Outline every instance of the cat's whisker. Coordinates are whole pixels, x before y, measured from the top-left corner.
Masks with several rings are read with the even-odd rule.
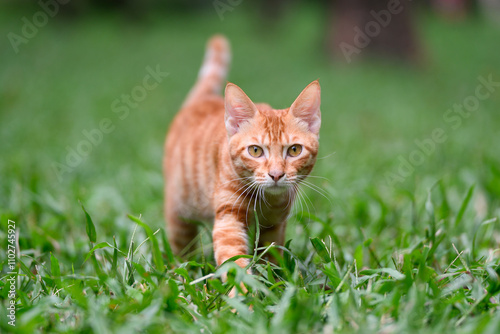
[[[314,207],[312,203],[308,197],[307,198],[307,194],[299,187],[298,186],[298,190],[302,197],[307,210],[308,215],[309,214],[311,213],[310,210],[308,203],[308,201],[311,202],[311,205]]]
[[[328,158],[337,153],[335,151],[323,157],[317,158],[317,160],[320,160]]]
[[[295,182],[289,181],[287,183],[289,187],[288,189],[289,193],[288,207],[289,206],[293,206],[295,198],[297,197],[297,185]]]
[[[266,200],[265,195],[265,188],[264,190],[263,186],[260,187],[262,187],[262,191],[261,192],[263,201],[266,206],[266,207],[270,208],[270,205],[268,201]]]
[[[255,186],[259,184],[257,182],[253,182],[255,183],[252,183],[251,191],[248,192],[246,196],[248,199],[246,214],[246,219],[248,216],[248,210],[251,205],[252,201],[254,197],[255,192],[257,191],[258,187]],[[241,206],[243,203],[243,201],[242,201],[239,206],[238,211],[240,210]],[[248,222],[247,220],[247,224],[248,226]]]
[[[300,197],[300,201],[302,205],[301,206],[301,219],[305,218],[304,217],[304,213],[306,212],[305,201],[301,190],[298,186],[297,191]]]
[[[250,208],[252,199],[253,199],[254,194],[256,194],[257,189],[258,191],[258,186],[257,188],[256,186],[252,192],[250,199],[249,204],[247,207],[246,214],[246,222],[248,228],[248,209]],[[255,212],[257,200],[257,196],[255,196],[254,207],[254,212]]]
[[[327,178],[322,176],[310,175],[297,175],[296,177],[302,180],[308,178],[316,178],[323,179],[327,181],[331,182],[330,179]]]
[[[228,202],[231,202],[232,198],[237,195],[238,195],[239,192],[243,190],[243,189],[247,187],[251,187],[251,184],[245,184],[241,186],[231,195],[231,196],[228,200]],[[245,192],[244,190],[243,193]],[[241,194],[240,195],[241,197]],[[238,198],[239,200],[239,197]],[[235,202],[236,204],[236,201]]]
[[[289,199],[289,204],[293,212],[295,205],[295,201],[297,197],[297,193],[295,184],[291,183],[290,194],[291,192],[294,196],[293,200],[291,196]]]
[[[313,203],[305,191],[302,190],[304,196],[307,201],[306,200],[306,205],[308,200],[311,205],[311,206],[314,210],[314,211],[317,216],[317,212],[315,207]],[[310,214],[310,211],[308,211],[309,212]],[[309,210],[309,208],[307,209]]]
[[[308,184],[318,189],[318,191],[322,191],[324,194],[329,195],[328,192],[319,186],[305,179],[311,177],[317,177],[315,176],[308,176],[302,175],[296,177],[300,180],[297,183],[303,184],[302,183]],[[317,178],[325,179],[325,180],[329,181],[328,179],[321,177],[318,176]]]
[[[301,184],[311,189],[319,194],[325,198],[329,201],[330,205],[334,205],[329,197],[331,195],[325,190],[321,188],[318,186],[306,181],[302,181]]]
[[[255,183],[257,181],[253,181],[249,183],[246,183],[240,186],[233,194],[228,200],[228,202],[231,202],[232,198],[237,195],[238,195],[238,193],[244,189],[243,194],[244,194],[246,190],[245,188],[252,187]],[[238,196],[238,199],[234,202],[236,203],[239,198]],[[241,194],[240,195],[241,197]],[[233,206],[234,208],[234,205]]]
[[[250,177],[240,177],[232,179],[220,184],[219,186],[222,186],[228,183],[236,181],[243,181],[255,178],[252,176],[248,176]]]
[[[298,204],[299,204],[301,209],[300,210],[301,218],[300,216],[301,220],[303,217],[304,207],[303,209],[302,198],[300,192],[300,190],[297,185],[296,190],[297,198]],[[298,213],[299,212],[295,213],[298,214]],[[298,206],[297,209],[298,211]]]
[[[291,211],[290,209],[291,213],[290,216],[291,216],[293,212],[292,208],[293,209],[294,200],[296,199],[297,195],[296,196],[295,184],[292,183],[290,189],[289,187],[289,192],[290,194],[288,204],[287,206],[290,207]]]
[[[325,198],[326,198],[331,205],[332,203],[330,199],[330,194],[325,190],[313,184],[304,182],[305,183],[301,183],[305,186],[316,192]]]
[[[238,202],[238,201],[241,197],[242,196],[246,194],[248,195],[249,191],[250,190],[255,187],[254,186],[258,183],[255,181],[248,185],[248,186],[238,197],[235,201],[233,205],[233,209]],[[243,204],[244,200],[242,199],[238,208],[238,213],[240,209],[242,204]]]
[[[256,187],[254,186],[258,183],[255,181],[251,183],[245,190],[237,199],[233,205],[233,209],[237,203],[239,199],[242,195],[246,194],[244,198],[250,194],[250,199],[247,207],[245,219],[247,227],[248,227],[248,207],[250,206],[252,197],[253,197],[253,192],[254,194]],[[243,198],[240,202],[240,204],[237,211],[238,212],[240,211],[241,207],[245,201]]]
[[[258,197],[261,197],[263,200],[265,205],[267,206],[265,199],[264,190],[261,184],[259,184],[259,193]],[[262,207],[262,203],[261,201],[259,206],[261,215],[262,216],[263,216]]]
[[[287,182],[288,187],[287,188],[287,204],[285,208],[285,210],[289,208],[293,201],[294,191],[292,187],[293,187],[293,183]]]
[[[232,198],[238,194],[238,192],[242,191],[239,195],[237,199],[235,200],[233,204],[233,209],[238,202],[238,201],[242,195],[243,196],[253,185],[253,183],[246,185],[244,185],[237,190],[228,200],[228,202],[231,202]],[[243,192],[242,190],[243,188]]]

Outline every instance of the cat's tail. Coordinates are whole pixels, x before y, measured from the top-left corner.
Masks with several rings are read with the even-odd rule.
[[[223,35],[216,35],[211,37],[207,44],[204,60],[201,68],[199,72],[197,81],[189,93],[183,104],[184,108],[206,95],[219,94],[226,78],[231,56],[229,42]]]

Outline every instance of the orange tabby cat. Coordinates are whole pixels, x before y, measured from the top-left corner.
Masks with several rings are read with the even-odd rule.
[[[247,228],[255,221],[254,212],[258,215],[261,230],[259,243],[263,246],[272,242],[283,245],[286,222],[299,184],[311,171],[316,159],[320,126],[320,86],[317,80],[308,85],[288,109],[272,109],[268,104],[254,104],[239,87],[231,83],[226,84],[225,99],[219,95],[222,84],[225,79],[230,57],[228,41],[223,36],[215,36],[208,43],[204,62],[197,81],[171,126],[166,140],[164,160],[164,175],[166,179],[165,196],[165,216],[168,227],[168,237],[174,251],[178,253],[187,247],[197,233],[197,226],[189,222],[193,220],[214,220],[213,235],[214,254],[218,266],[232,256],[247,254]],[[235,262],[244,268],[248,263],[247,259],[241,258]]]

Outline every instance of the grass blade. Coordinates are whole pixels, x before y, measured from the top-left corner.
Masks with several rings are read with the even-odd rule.
[[[457,215],[455,222],[455,227],[456,229],[459,225],[467,208],[472,196],[474,191],[475,185],[472,185],[469,189],[462,203]]]
[[[161,252],[159,246],[158,241],[156,237],[151,229],[147,224],[143,223],[140,219],[136,217],[131,215],[127,215],[131,220],[135,222],[142,227],[145,231],[150,240],[152,245],[153,259],[157,270],[161,272],[163,272],[165,267],[164,264]]]
[[[313,237],[315,238],[310,238],[310,241],[313,246],[318,254],[322,258],[325,263],[328,263],[332,261],[332,260],[326,246],[324,242],[317,237]]]
[[[95,226],[90,216],[86,210],[81,202],[80,203],[80,204],[85,214],[86,220],[86,231],[89,238],[90,242],[95,243],[96,241],[96,231]]]
[[[59,263],[57,258],[53,256],[52,252],[50,256],[51,262],[51,268],[52,276],[54,279],[57,287],[58,285],[58,288],[61,284],[61,279],[60,268]]]

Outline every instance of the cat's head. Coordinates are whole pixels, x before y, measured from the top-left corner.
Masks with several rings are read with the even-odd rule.
[[[307,86],[288,109],[276,110],[265,104],[254,104],[246,94],[236,85],[228,83],[225,90],[225,124],[229,139],[229,150],[234,169],[240,178],[244,178],[246,184],[255,182],[269,193],[278,194],[292,188],[310,173],[315,163],[319,145],[318,141],[321,120],[320,107],[320,86],[317,80]]]

